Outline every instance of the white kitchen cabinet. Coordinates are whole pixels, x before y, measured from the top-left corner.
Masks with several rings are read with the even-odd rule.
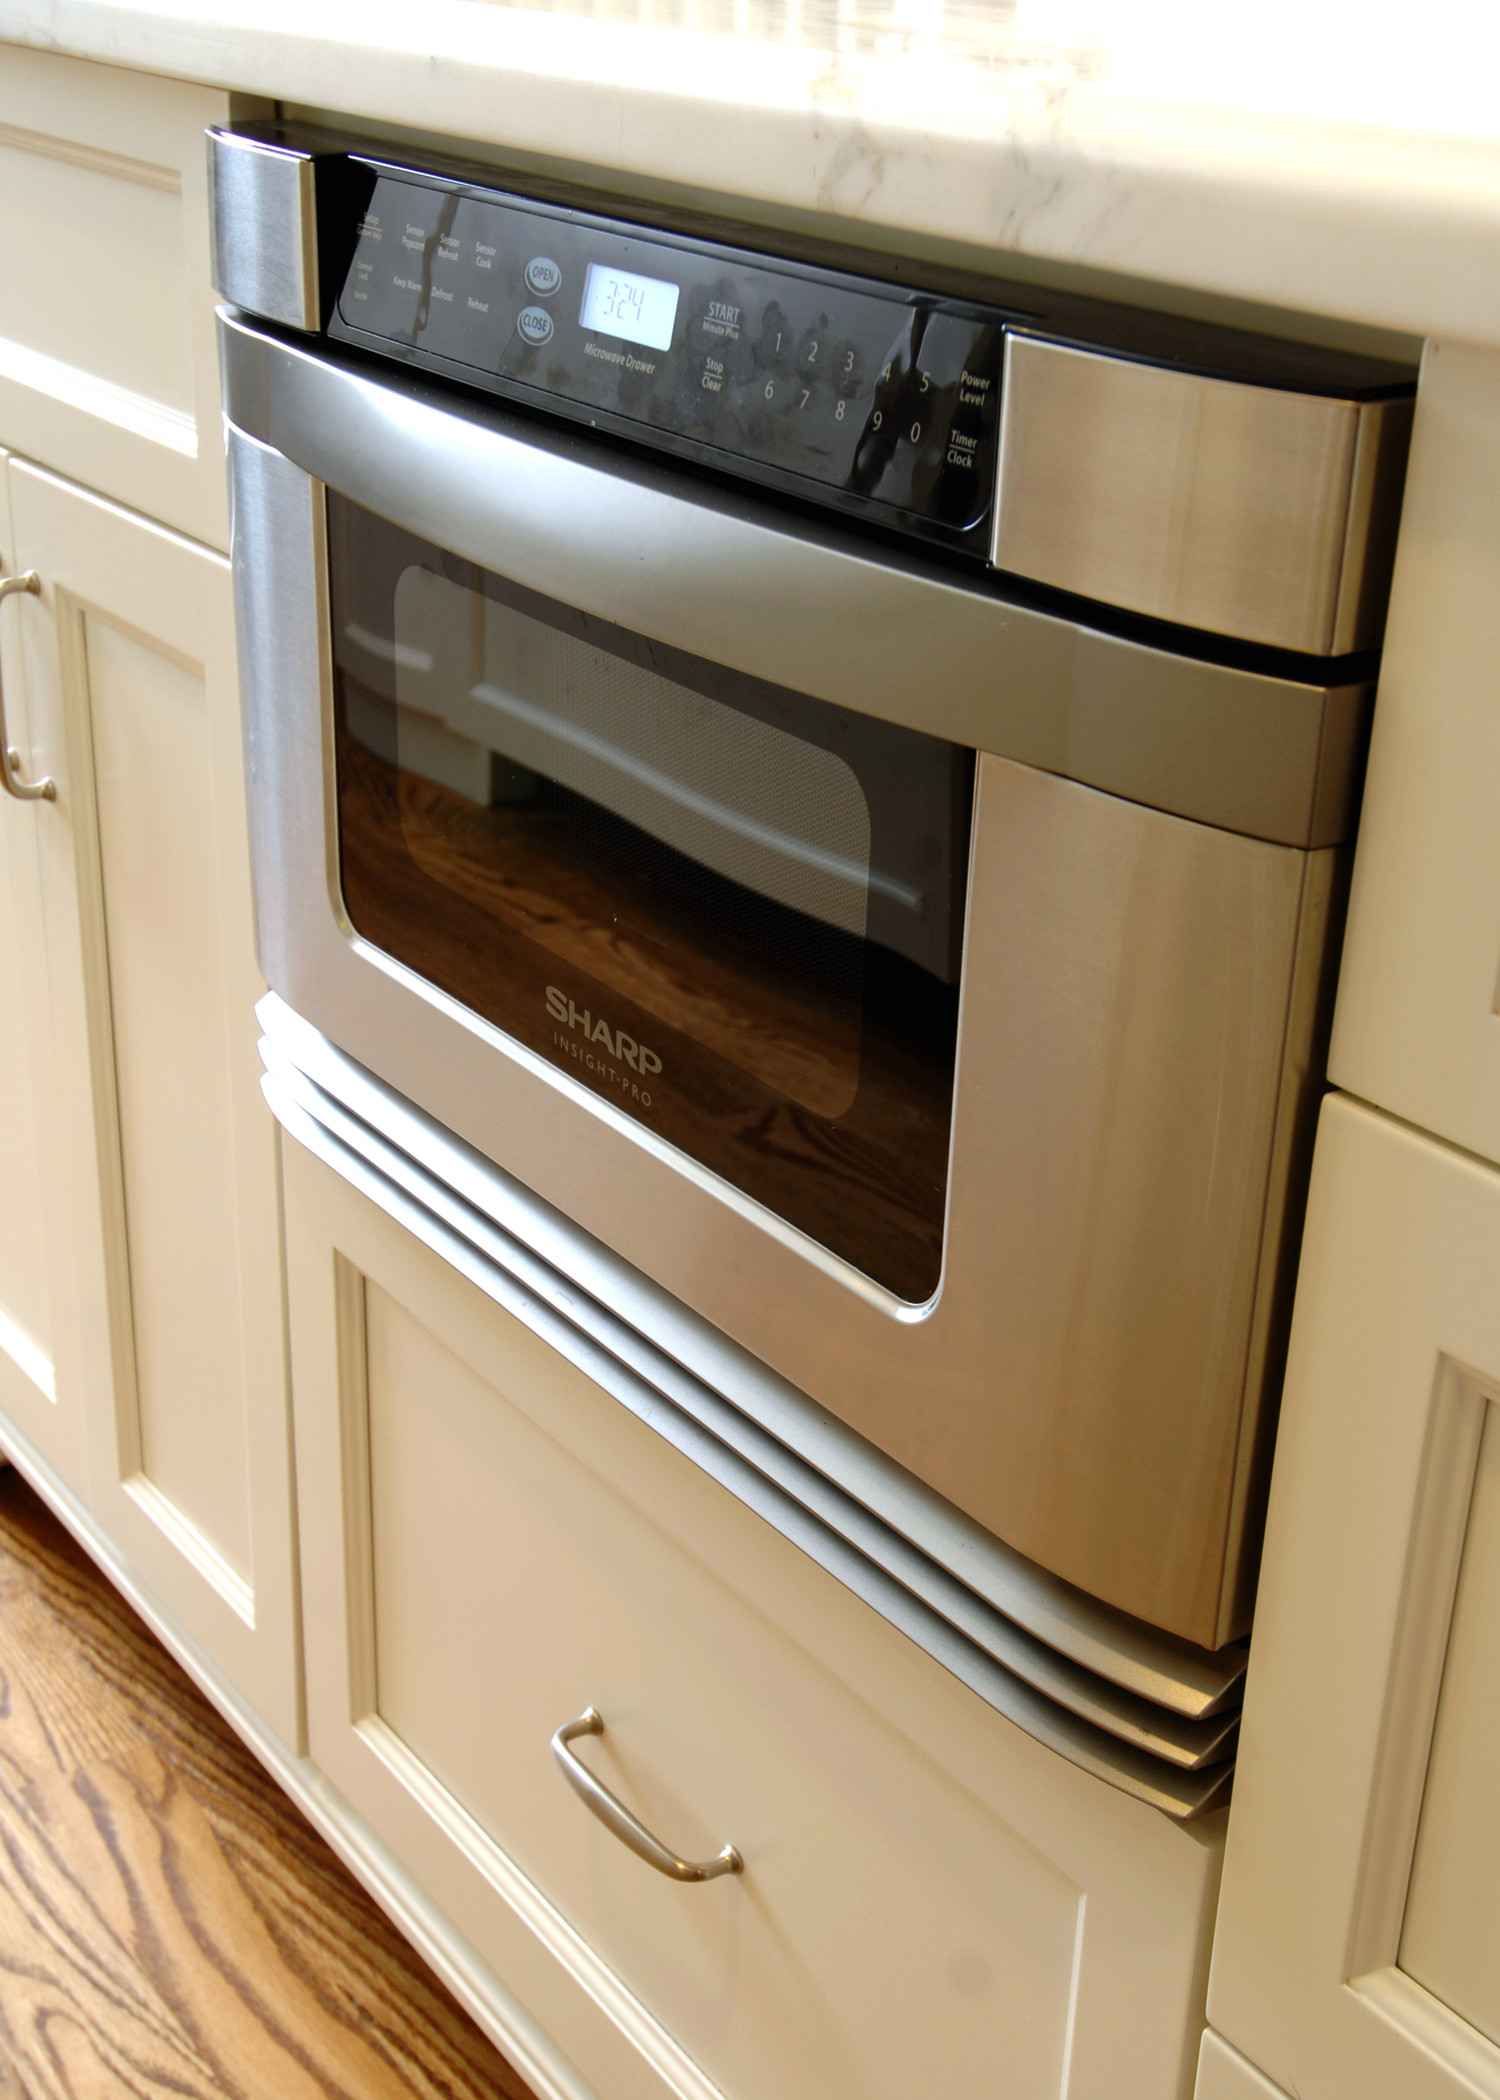
[[[1452,343],[1432,343],[1423,361],[1330,1058],[1331,1076],[1339,1086],[1492,1160],[1500,1160],[1500,771],[1500,352]]]
[[[565,1345],[486,1259],[411,1205],[413,1231],[396,1221],[408,1199],[346,1153],[341,1171],[283,1139],[311,1756],[500,1978],[509,1996],[599,2094],[842,2100],[941,2092],[952,2100],[1165,2100],[1192,2087],[1221,1822],[1182,1827],[1081,1772],[997,1715],[596,1382],[581,1337]],[[592,1818],[553,1765],[548,1737],[593,1704],[607,1728],[577,1752],[671,1847],[704,1859],[732,1841],[746,1871],[693,1887],[660,1876]],[[529,2042],[497,2014],[497,2033],[525,2067]]]
[[[48,1261],[48,1249],[64,1242],[67,1231],[66,1199],[57,1164],[59,1136],[48,960],[43,925],[39,832],[52,812],[46,802],[17,800],[0,791],[0,1091],[5,1135],[0,1150],[0,1413],[14,1423],[68,1487],[87,1499],[87,1462],[81,1399],[73,1393],[60,1400],[55,1363],[59,1335],[65,1340],[71,1302],[65,1280]],[[14,594],[0,606],[0,664],[9,741],[27,753],[32,743],[19,661],[22,596]],[[0,572],[15,574],[5,457],[0,453]]]
[[[33,1068],[48,1039],[56,1110],[43,1167],[53,1212],[42,1238],[55,1292],[72,1307],[53,1356],[58,1409],[84,1425],[90,1515],[135,1576],[288,1742],[297,1735],[293,1571],[274,1128],[257,1089],[253,1003],[261,986],[253,958],[230,577],[225,559],[14,458],[8,469],[14,563],[40,575],[41,595],[7,601],[7,662],[25,768],[56,779],[56,801],[10,805],[4,816],[35,858],[35,896],[25,902],[21,943],[45,954],[46,1012],[31,1030]],[[35,1410],[13,1420],[30,1437]],[[72,1463],[58,1469],[81,1492]]]
[[[1212,2027],[1297,2100],[1442,2100],[1500,2091],[1500,1820],[1494,1776],[1500,1628],[1500,1173],[1343,1098],[1325,1104],[1315,1163],[1209,1997]]]
[[[0,441],[210,544],[227,547],[228,515],[209,257],[205,125],[228,120],[231,97],[219,90],[8,45],[0,47],[0,273],[8,292],[0,312]]]

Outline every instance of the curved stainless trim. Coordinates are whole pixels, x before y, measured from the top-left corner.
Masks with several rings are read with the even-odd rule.
[[[1217,1721],[1237,1700],[1247,1652],[1239,1645],[1212,1655],[1125,1617],[1025,1560],[812,1401],[346,1056],[271,994],[257,1008],[271,1104],[293,1104],[598,1343],[988,1653],[1038,1690],[1113,1734],[1190,1769],[1221,1756],[1235,1717]]]
[[[266,318],[305,331],[316,331],[320,320],[314,159],[301,148],[212,127],[207,133],[212,283],[222,296]]]
[[[653,463],[607,454],[585,435],[485,405],[459,410],[418,381],[392,385],[260,332],[240,316],[220,310],[226,405],[233,425],[344,495],[436,544],[555,598],[748,674],[998,754],[1162,810],[1275,843],[1322,846],[1351,835],[1360,731],[1369,703],[1368,688],[1318,686],[1197,662],[1008,602],[911,558],[881,552],[822,521],[808,532],[748,494],[715,488]]]
[[[269,1071],[262,1081],[263,1094],[284,1130],[624,1404],[658,1434],[721,1484],[1022,1731],[1088,1772],[1179,1821],[1221,1805],[1227,1796],[1234,1766],[1227,1754],[1191,1767],[1175,1764],[1098,1726],[1038,1691],[986,1652],[680,1407],[544,1302],[511,1271],[351,1147],[303,1107]],[[1229,1729],[1219,1739],[1229,1748]]]

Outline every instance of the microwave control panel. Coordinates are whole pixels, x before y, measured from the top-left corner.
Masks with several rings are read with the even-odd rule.
[[[367,199],[356,218],[352,252],[327,328],[331,336],[690,455],[984,555],[993,503],[1004,325],[1027,317],[774,259],[366,161]]]

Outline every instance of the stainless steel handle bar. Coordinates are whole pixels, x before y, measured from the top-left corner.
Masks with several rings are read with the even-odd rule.
[[[57,796],[56,782],[50,777],[34,782],[27,781],[22,773],[20,754],[9,742],[4,709],[3,683],[0,683],[0,777],[7,792],[17,799],[28,801],[42,799],[55,801]],[[0,582],[0,601],[14,593],[40,594],[41,580],[33,569]]]
[[[681,1860],[657,1839],[576,1757],[568,1745],[583,1736],[604,1734],[605,1724],[599,1712],[593,1707],[558,1729],[551,1738],[551,1751],[564,1777],[598,1820],[636,1854],[662,1874],[679,1881],[694,1883],[743,1872],[743,1859],[734,1844],[727,1844],[710,1861],[692,1862]]]
[[[809,526],[737,486],[715,489],[662,462],[604,452],[574,427],[533,422],[503,402],[457,406],[393,372],[377,376],[219,310],[226,407],[232,426],[342,496],[424,540],[566,605],[767,682],[987,751],[1181,816],[1279,843],[1318,848],[1352,836],[1369,687],[1250,671],[1100,631],[1062,613],[1041,610],[920,556],[872,546],[829,518]]]

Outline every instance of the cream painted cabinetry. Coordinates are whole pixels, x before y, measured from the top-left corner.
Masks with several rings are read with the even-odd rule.
[[[1424,357],[1331,1054],[1331,1077],[1374,1109],[1336,1098],[1324,1110],[1301,1270],[1210,1999],[1213,2024],[1238,2051],[1207,2037],[1198,2100],[1228,2100],[1246,2056],[1299,2100],[1375,2100],[1500,2091],[1500,1792],[1493,1779],[1500,1714],[1500,1428],[1500,1328],[1495,1324],[1500,1178],[1469,1155],[1500,1162],[1500,565],[1500,354],[1435,342]]]
[[[4,1054],[26,1057],[30,1085],[45,1095],[23,1160],[43,1223],[35,1242],[7,1253],[29,1256],[16,1325],[47,1355],[26,1321],[45,1270],[58,1429],[39,1427],[37,1404],[16,1406],[13,1423],[60,1472],[137,1576],[275,1728],[296,1737],[291,1535],[274,1128],[257,1091],[253,1002],[260,986],[252,949],[230,579],[226,559],[15,458],[7,468],[13,564],[40,576],[40,595],[5,602],[7,690],[26,771],[56,781],[56,800],[6,804],[18,895],[10,967],[26,972],[25,1043]]]
[[[540,2028],[597,2094],[836,2100],[941,2092],[955,2100],[1166,2100],[1191,2085],[1202,1955],[1210,1925],[1220,1826],[1184,1828],[1080,1772],[1000,1718],[595,1382],[588,1344],[351,1154],[334,1167],[283,1140],[311,1756],[501,1979],[514,2005],[506,2044],[525,2064]],[[590,1816],[553,1764],[549,1736],[592,1704],[607,1728],[577,1752],[675,1850],[704,1859],[732,1841],[746,1871],[692,1887],[657,1874]]]
[[[1500,2090],[1500,1797],[1495,1778],[1500,1709],[1500,1249],[1500,1172],[1337,1097],[1326,1105],[1319,1140],[1209,1999],[1213,2027],[1288,2093],[1306,2100],[1447,2100]]]
[[[1500,736],[1500,352],[1451,343],[1430,344],[1423,362],[1331,1053],[1331,1078],[1343,1088],[1491,1160],[1500,1161]]]
[[[8,45],[0,47],[0,270],[8,294],[0,308],[0,442],[214,546],[228,547],[228,511],[210,271],[204,127],[228,119],[231,98],[222,91]]]
[[[11,1120],[0,1234],[0,1436],[108,1551],[128,1580],[289,1744],[299,1737],[294,1578],[275,1132],[259,1096],[252,1005],[261,988],[253,957],[227,534],[227,493],[209,275],[204,126],[230,114],[226,93],[12,47],[0,47],[0,249],[11,294],[0,317],[0,442],[8,446],[2,554],[8,573],[37,572],[40,594],[8,597],[0,621],[9,728],[27,774],[56,781],[55,800],[0,799],[0,1075]]]
[[[1289,2100],[1268,2079],[1212,2030],[1204,2033],[1194,2100]]]
[[[0,792],[0,1100],[4,1106],[3,1196],[0,1200],[0,1414],[16,1425],[61,1480],[86,1499],[87,1481],[81,1402],[73,1395],[60,1403],[56,1364],[59,1339],[66,1343],[72,1298],[47,1251],[67,1243],[66,1205],[56,1163],[60,1137],[49,975],[42,903],[41,840],[49,804],[20,801]],[[0,613],[0,660],[9,740],[26,753],[33,745],[20,666],[19,606],[11,599]],[[15,573],[7,462],[0,453],[0,571]]]

